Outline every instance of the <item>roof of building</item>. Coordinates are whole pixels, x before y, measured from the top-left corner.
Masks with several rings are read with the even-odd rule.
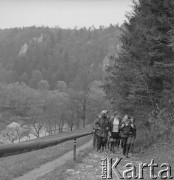
[[[21,127],[20,126],[20,124],[16,122],[13,122],[6,127],[11,128]]]

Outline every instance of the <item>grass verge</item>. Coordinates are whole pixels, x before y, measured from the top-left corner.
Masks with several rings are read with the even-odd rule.
[[[144,153],[140,153],[139,156],[139,157],[143,163],[145,163],[150,164],[152,160],[154,160],[154,164],[157,164],[158,166],[159,167],[154,167],[154,174],[158,176],[158,178],[156,179],[161,179],[158,175],[160,170],[163,170],[167,168],[165,167],[160,167],[163,163],[167,163],[171,168],[171,176],[173,176],[174,178],[174,141],[170,142],[165,142],[157,143],[152,146],[145,151]],[[149,168],[145,168],[145,172],[147,173],[148,178],[145,179],[149,180],[150,179],[150,175]],[[163,176],[167,175],[166,171],[163,175]],[[166,178],[164,179],[168,179],[170,178]]]
[[[0,160],[0,179],[3,180],[10,180],[16,177],[18,177],[24,174],[33,169],[37,168],[41,165],[48,162],[56,159],[61,156],[65,153],[73,149],[73,141],[67,141],[67,142],[60,144],[56,146],[50,147],[43,149],[30,152],[18,155],[11,156],[2,158]],[[80,138],[78,139],[77,140],[77,147],[81,146],[87,142],[91,139],[91,135]],[[68,135],[72,135],[73,134],[89,132],[89,127],[85,129],[77,130],[71,133],[66,134]],[[49,137],[48,136],[44,138],[50,139],[54,137],[53,136]],[[58,137],[62,137],[61,133],[60,135],[55,135]]]
[[[89,148],[85,148],[87,149],[80,151],[77,155],[77,159],[75,163],[73,160],[71,160],[67,161],[63,166],[58,168],[51,172],[46,175],[45,176],[38,179],[36,180],[56,180],[54,179],[61,180],[65,180],[65,176],[64,176],[67,169],[72,169],[79,163],[81,163],[83,158],[89,154],[89,153],[92,149],[90,146]]]

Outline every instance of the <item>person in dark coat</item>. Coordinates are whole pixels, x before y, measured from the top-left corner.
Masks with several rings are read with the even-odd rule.
[[[136,127],[135,122],[133,117],[132,116],[130,120],[132,125],[131,131],[132,129],[132,135],[130,135],[131,139],[130,140],[130,153],[133,154],[134,150],[134,142],[136,138]]]
[[[107,139],[109,128],[109,118],[107,116],[107,112],[108,114],[107,110],[104,110],[101,112],[101,116],[95,120],[94,124],[94,128],[96,133],[97,141],[97,151],[101,151],[100,152],[104,150],[105,144],[107,143]]]
[[[92,131],[94,132],[93,137],[93,148],[97,148],[97,137],[96,132],[95,125],[93,125],[93,130]],[[101,117],[100,113],[99,115],[98,113],[97,119]],[[96,119],[94,122],[97,121]]]
[[[110,150],[113,151],[114,151],[114,149],[115,145],[118,149],[119,148],[120,138],[120,131],[121,119],[118,112],[116,111],[115,111],[113,116],[111,118],[109,124],[109,130],[111,134],[110,135],[110,142],[111,140],[110,145]]]
[[[130,117],[127,116],[127,119],[124,119],[124,121],[121,126],[120,128],[122,133],[121,134],[123,149],[123,155],[127,158],[128,158],[128,154],[130,149],[132,136],[133,135],[133,131],[134,127],[132,123],[131,122]]]
[[[121,144],[121,148],[123,148],[123,143],[124,139],[123,132],[123,128],[120,127],[120,138]],[[126,114],[123,118],[121,122],[121,126],[128,118],[128,115]]]

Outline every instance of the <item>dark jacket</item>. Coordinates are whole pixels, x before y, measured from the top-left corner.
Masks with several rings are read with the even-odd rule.
[[[115,117],[113,115],[110,119],[109,124],[109,131],[112,132],[113,128],[113,122]],[[121,118],[118,118],[119,122],[119,132],[120,130],[121,122]]]
[[[133,124],[134,127],[132,129],[132,134],[135,138],[136,136],[136,126],[137,125]]]
[[[126,125],[125,121],[124,124],[123,122],[120,128],[121,132],[120,135],[121,133],[121,137],[136,136],[136,126],[132,123],[131,122]]]
[[[109,118],[105,117],[101,117],[97,118],[94,122],[94,127],[96,134],[97,135],[103,137],[107,137],[107,136],[109,129]]]

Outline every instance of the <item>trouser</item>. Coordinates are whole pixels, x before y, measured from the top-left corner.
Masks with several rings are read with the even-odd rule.
[[[134,146],[135,136],[132,136],[130,140],[130,152],[133,153],[134,151]]]
[[[122,137],[122,141],[123,145],[122,143],[123,147],[123,155],[127,157],[128,157],[128,154],[130,149],[131,143],[130,145],[132,137],[133,136],[129,136],[127,137]]]
[[[122,142],[123,154],[124,156],[126,153],[126,149],[127,141],[127,137],[123,137],[121,138]]]
[[[118,149],[120,146],[121,139],[119,135],[118,144]]]
[[[102,149],[100,148],[104,149],[104,147],[107,141],[106,137],[102,137],[97,135],[97,151],[100,150]]]
[[[123,140],[122,139],[124,138],[121,138],[121,148],[123,148]]]
[[[97,142],[97,136],[94,132],[93,137],[93,147],[96,148]]]
[[[119,132],[112,132],[111,135],[111,139],[112,137],[114,141],[115,139],[115,142],[111,142],[111,149],[112,151],[115,145],[118,149],[119,145],[119,138],[120,140]]]

